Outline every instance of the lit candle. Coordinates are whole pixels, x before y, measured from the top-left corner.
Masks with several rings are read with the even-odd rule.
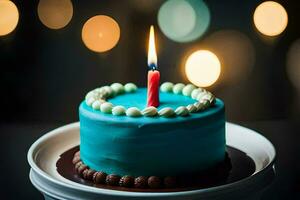
[[[148,51],[148,65],[149,69],[148,74],[148,79],[147,90],[148,88],[147,97],[147,104],[148,108],[150,106],[158,107],[159,105],[159,86],[160,74],[158,70],[157,69],[157,58],[155,44],[154,28],[152,25],[150,28],[149,42]]]

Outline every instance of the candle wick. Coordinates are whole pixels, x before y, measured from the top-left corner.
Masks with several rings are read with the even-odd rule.
[[[149,67],[151,69],[149,70],[155,71],[157,68],[155,64],[153,63],[151,63]]]

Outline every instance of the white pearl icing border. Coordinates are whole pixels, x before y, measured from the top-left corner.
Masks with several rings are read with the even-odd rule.
[[[170,82],[164,82],[160,87],[161,92],[167,92],[176,94],[180,94],[191,97],[193,99],[198,101],[193,104],[190,104],[186,106],[179,106],[174,111],[171,107],[166,107],[159,110],[153,106],[144,108],[146,109],[140,110],[135,107],[126,108],[121,105],[114,105],[106,100],[115,96],[120,95],[124,93],[133,93],[137,91],[137,86],[132,83],[128,83],[123,86],[122,84],[118,83],[114,83],[109,86],[104,86],[93,90],[87,93],[85,100],[86,104],[95,110],[98,110],[104,113],[111,114],[116,116],[120,116],[125,115],[129,117],[139,117],[143,116],[148,117],[155,117],[157,116],[169,118],[178,116],[185,117],[193,113],[199,112],[204,110],[211,106],[215,104],[215,98],[213,94],[206,90],[202,88],[198,88],[192,84],[185,85],[181,83],[174,84]]]

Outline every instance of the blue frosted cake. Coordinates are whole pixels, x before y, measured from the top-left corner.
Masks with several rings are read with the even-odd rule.
[[[139,181],[143,182],[143,176],[149,184],[151,176],[155,183],[157,177],[164,179],[166,186],[172,186],[172,177],[184,174],[190,174],[211,168],[224,160],[225,154],[225,127],[224,104],[220,99],[215,99],[211,93],[201,88],[197,88],[191,84],[173,84],[168,82],[161,85],[160,90],[160,107],[145,107],[147,95],[147,90],[143,88],[138,88],[130,82],[124,86],[118,83],[94,89],[86,95],[85,99],[79,106],[80,128],[80,157],[81,161],[76,168],[85,177],[99,183],[104,182],[111,185],[134,185],[139,188]]]

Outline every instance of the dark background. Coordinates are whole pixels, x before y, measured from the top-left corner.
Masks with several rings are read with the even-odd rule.
[[[150,23],[157,27],[157,12],[163,0],[140,1],[134,0],[119,1],[115,0],[91,0],[87,1],[73,1],[74,14],[72,19],[68,25],[62,29],[52,30],[44,26],[40,21],[37,14],[37,7],[38,1],[14,1],[19,10],[20,16],[19,22],[15,31],[8,35],[0,38],[0,89],[1,93],[0,104],[0,118],[1,164],[0,168],[2,172],[1,192],[5,199],[41,199],[41,195],[31,185],[28,178],[29,167],[26,161],[26,153],[31,144],[43,134],[58,126],[78,120],[77,109],[86,92],[98,86],[118,82],[124,83],[133,82],[140,86],[145,86],[147,55],[146,47],[149,28]],[[300,91],[293,86],[286,71],[287,53],[289,48],[300,36],[299,22],[300,16],[300,3],[296,1],[279,1],[285,8],[289,17],[289,22],[287,28],[280,36],[270,39],[258,33],[253,24],[253,12],[260,1],[256,0],[248,1],[230,0],[224,1],[211,0],[206,1],[211,13],[211,22],[208,30],[203,37],[193,42],[183,44],[174,42],[165,37],[160,30],[156,27],[157,42],[159,46],[158,57],[162,81],[181,82],[188,82],[182,71],[182,60],[191,49],[203,47],[206,38],[215,32],[221,30],[237,30],[248,36],[255,50],[255,60],[251,71],[246,78],[239,81],[229,83],[222,78],[215,84],[208,89],[225,101],[227,120],[233,122],[242,124],[259,131],[274,143],[277,149],[277,176],[274,188],[266,195],[272,199],[295,198],[299,193],[300,182],[299,177],[299,149],[298,144],[300,131],[299,98]],[[86,20],[97,14],[103,14],[111,16],[119,23],[121,31],[121,38],[116,47],[106,53],[98,54],[87,49],[81,39],[81,29]]]

